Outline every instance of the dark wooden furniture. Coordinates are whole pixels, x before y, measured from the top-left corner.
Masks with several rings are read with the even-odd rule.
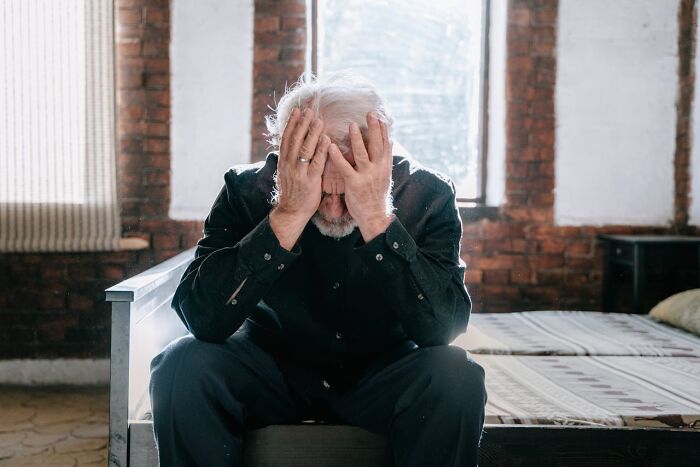
[[[112,305],[109,467],[157,467],[157,455],[152,422],[148,419],[150,405],[148,391],[150,360],[171,340],[188,332],[169,305],[184,270],[193,258],[195,247],[106,290],[106,298]],[[482,440],[479,465],[483,467],[498,466],[589,466],[593,467],[696,466],[700,455],[700,431],[627,427],[551,426],[506,425],[486,424]],[[295,425],[274,425],[247,432],[244,441],[244,465],[248,467],[357,467],[389,467],[393,466],[388,439],[357,427],[314,421]]]
[[[631,294],[631,311],[635,313],[647,313],[650,305],[674,293],[700,286],[700,237],[661,235],[612,235],[602,234],[597,236],[604,246],[604,258],[602,286],[602,310],[608,312],[618,312],[617,305],[618,288],[621,284],[620,277],[631,276],[632,287]],[[680,280],[680,272],[691,272],[692,276],[690,280]],[[651,272],[658,279],[652,287],[649,281]],[[623,296],[620,306],[624,307],[628,303]]]

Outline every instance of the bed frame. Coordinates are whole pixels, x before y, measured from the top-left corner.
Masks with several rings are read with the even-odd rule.
[[[184,271],[193,258],[195,246],[149,269],[106,290],[106,299],[112,305],[109,461],[109,467],[154,467],[158,465],[152,422],[147,420],[148,392],[151,359],[171,340],[189,333],[169,304]],[[660,428],[509,425],[486,424],[482,440],[479,465],[483,467],[496,466],[657,466],[700,466],[700,431]],[[244,439],[244,465],[260,467],[284,466],[289,467],[388,467],[393,465],[388,439],[357,427],[333,424],[319,420],[295,425],[273,425],[247,432]]]

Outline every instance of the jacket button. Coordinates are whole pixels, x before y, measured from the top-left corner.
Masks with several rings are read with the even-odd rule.
[[[332,286],[332,287],[334,290],[339,288],[340,286],[341,285],[337,282],[334,282]]]
[[[341,339],[342,335],[343,334],[339,331],[337,331],[335,335],[335,336],[337,339]]]
[[[417,297],[419,300],[423,300],[424,298],[423,294],[420,294],[420,292],[417,296]]]
[[[396,242],[393,242],[392,246],[394,249],[398,249],[399,247],[399,246],[398,242],[394,241]]]
[[[263,256],[263,258],[267,261],[269,261],[271,259],[271,255],[270,254],[266,252]]]
[[[323,380],[322,381],[323,386],[327,389],[330,389],[331,386],[325,379]]]
[[[383,259],[383,255],[380,253],[378,253],[375,257],[376,261],[382,261]]]
[[[231,305],[235,305],[237,304],[237,300],[236,299],[232,299],[230,302]]]
[[[282,263],[278,265],[277,269],[281,271],[282,270],[284,269],[285,265]]]

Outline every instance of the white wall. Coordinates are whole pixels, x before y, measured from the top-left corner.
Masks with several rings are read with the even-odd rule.
[[[561,0],[559,6],[556,90],[556,179],[554,217],[558,225],[597,225],[608,224],[665,225],[672,219],[674,200],[673,160],[675,144],[677,74],[678,0]]]
[[[170,217],[179,220],[204,220],[218,192],[223,184],[223,174],[233,164],[250,162],[250,142],[252,99],[253,29],[254,0],[174,0],[172,11],[171,70],[172,119],[171,123],[172,159],[172,183]]]
[[[490,206],[499,206],[504,202],[505,194],[505,102],[506,31],[507,17],[507,1],[496,1],[491,3],[489,38],[490,42],[489,47],[489,70],[488,137],[486,204]]]
[[[691,225],[700,226],[700,56],[696,49],[695,62],[695,90],[692,111],[691,144],[690,176],[690,191],[689,222]],[[700,21],[696,26],[696,38],[700,33]]]

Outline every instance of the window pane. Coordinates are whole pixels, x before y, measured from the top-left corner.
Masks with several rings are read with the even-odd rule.
[[[479,197],[478,176],[480,169],[479,132],[481,68],[482,0],[387,0],[368,2],[364,0],[318,0],[318,74],[344,69],[349,69],[361,73],[374,82],[385,97],[395,118],[395,139],[423,164],[449,175],[457,185],[459,198]]]
[[[43,1],[13,1],[3,1],[0,7],[0,74],[0,93],[0,171],[4,177],[0,179],[0,203],[83,203],[86,196],[85,144],[86,136],[86,35],[85,0]]]

